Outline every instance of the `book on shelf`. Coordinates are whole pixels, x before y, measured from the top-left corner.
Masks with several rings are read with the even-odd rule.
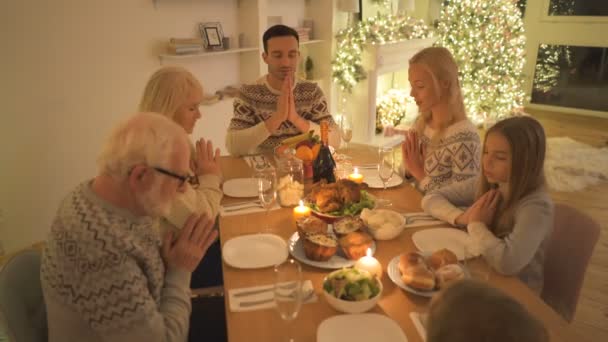
[[[185,54],[198,53],[203,52],[203,50],[202,46],[198,45],[177,45],[169,44],[168,49],[167,49],[169,54],[178,54],[176,55]]]
[[[202,38],[169,38],[169,43],[177,45],[198,45],[202,46],[203,42]]]

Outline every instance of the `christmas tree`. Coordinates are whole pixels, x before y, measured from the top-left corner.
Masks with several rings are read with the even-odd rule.
[[[459,66],[460,78],[464,100],[468,115],[473,122],[480,123],[487,119],[494,120],[511,115],[515,112],[521,111],[524,99],[523,84],[523,74],[525,38],[521,13],[514,0],[449,0],[444,4],[438,26],[440,36],[437,45],[446,47],[452,52]]]

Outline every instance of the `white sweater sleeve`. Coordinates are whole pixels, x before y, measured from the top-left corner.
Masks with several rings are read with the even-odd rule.
[[[513,231],[502,239],[495,236],[486,225],[480,222],[470,222],[467,229],[473,241],[490,265],[499,272],[508,275],[518,274],[524,267],[530,263],[541,244],[552,230],[553,220],[553,205],[548,196],[532,196],[522,199],[515,212]]]
[[[423,197],[421,205],[424,211],[437,218],[455,225],[456,218],[463,213],[462,207],[467,207],[473,204],[475,199],[475,192],[478,178],[472,178],[463,182],[459,182],[431,192],[427,194]]]
[[[254,126],[243,129],[228,129],[226,137],[226,147],[229,153],[234,156],[240,156],[254,152],[260,144],[264,142],[270,135],[265,123],[261,122]]]

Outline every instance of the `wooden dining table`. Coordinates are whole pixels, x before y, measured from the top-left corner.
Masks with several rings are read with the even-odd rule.
[[[303,277],[312,281],[318,301],[303,304],[297,317],[293,322],[287,323],[281,320],[276,310],[270,309],[245,312],[230,312],[227,294],[225,300],[228,340],[232,342],[265,341],[281,341],[285,339],[287,328],[296,341],[316,341],[317,329],[322,322],[330,317],[343,314],[337,311],[328,304],[322,294],[322,281],[331,270],[324,269],[302,264]],[[399,254],[416,250],[411,236],[419,230],[431,228],[406,228],[396,239],[385,241],[376,241],[377,247],[375,256],[383,266],[383,274],[381,278],[383,286],[382,296],[377,305],[368,312],[387,316],[400,326],[410,342],[423,341],[410,317],[410,312],[427,312],[431,300],[405,291],[389,279],[386,268],[390,260]],[[489,284],[501,289],[522,303],[532,314],[543,322],[550,334],[551,341],[583,341],[573,331],[569,324],[556,313],[516,277],[508,277],[490,270]],[[269,225],[270,232],[287,240],[296,230],[291,208],[284,208],[270,211],[267,220],[264,211],[246,214],[220,217],[220,238],[222,246],[229,240],[242,235],[259,233],[262,226]],[[256,269],[238,269],[223,263],[224,290],[226,294],[232,289],[273,284],[274,276],[272,267]],[[422,196],[410,183],[405,182],[398,186],[387,189],[369,189],[370,193],[377,197],[390,200],[392,204],[392,209],[401,213],[422,211],[420,204]],[[242,177],[251,177],[252,171],[242,158],[222,157],[221,164],[225,180]],[[353,166],[377,162],[377,149],[362,145],[352,145],[349,150],[339,152],[352,156]],[[226,196],[222,199],[224,204],[240,201]]]

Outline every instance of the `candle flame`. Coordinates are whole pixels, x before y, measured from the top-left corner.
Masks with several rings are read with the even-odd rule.
[[[301,200],[299,200],[299,206],[301,207],[305,206],[303,204],[303,201]]]
[[[354,174],[359,174],[358,169],[356,166],[354,169]]]
[[[371,248],[368,248],[366,252],[366,254],[369,258],[370,257],[372,256],[372,252]]]

